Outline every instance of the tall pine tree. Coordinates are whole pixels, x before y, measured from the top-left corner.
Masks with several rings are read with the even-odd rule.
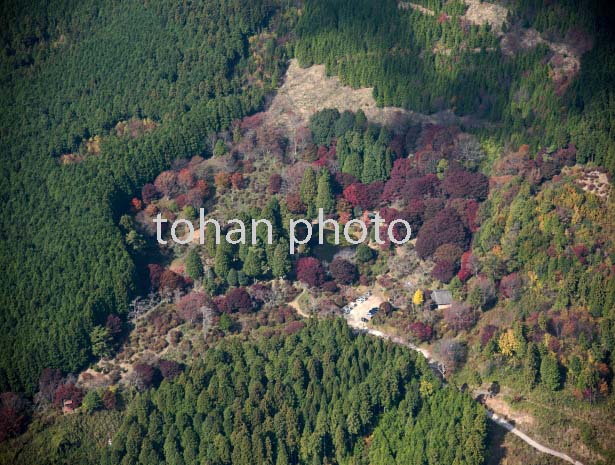
[[[203,277],[204,270],[201,258],[196,248],[192,248],[188,254],[186,261],[186,272],[191,279],[197,280]]]
[[[307,207],[309,216],[314,216],[315,212],[315,201],[317,193],[317,184],[316,175],[314,171],[310,166],[305,171],[303,175],[302,181],[300,187],[300,197],[302,201]]]
[[[273,276],[278,278],[282,278],[286,276],[291,270],[292,266],[287,245],[281,242],[276,246],[273,256],[273,259],[271,264],[271,268]]]
[[[331,182],[331,177],[329,171],[326,169],[322,169],[319,175],[318,181],[316,201],[316,210],[322,208],[325,214],[333,213],[335,204]]]

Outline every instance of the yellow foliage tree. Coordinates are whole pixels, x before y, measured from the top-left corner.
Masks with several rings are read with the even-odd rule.
[[[420,382],[419,391],[422,397],[428,397],[432,395],[434,390],[433,385],[432,383],[424,379],[421,379]]]
[[[506,356],[510,357],[517,353],[520,347],[520,343],[517,339],[512,329],[508,329],[507,331],[501,334],[498,341],[498,345],[501,353]]]
[[[414,306],[419,306],[423,304],[424,300],[424,295],[422,291],[423,290],[417,289],[414,294],[413,297],[412,301]]]

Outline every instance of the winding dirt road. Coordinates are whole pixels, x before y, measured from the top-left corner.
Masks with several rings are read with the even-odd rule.
[[[517,436],[531,446],[541,452],[552,455],[575,465],[583,465],[583,463],[574,459],[563,453],[556,451],[541,444],[534,440],[507,421],[495,413],[487,410],[487,415],[489,419]]]
[[[559,458],[574,465],[584,465],[583,463],[570,457],[568,455],[545,446],[536,441],[521,431],[508,421],[497,414],[486,408],[487,417],[495,423],[518,437],[532,447],[539,451]],[[366,332],[371,335],[388,340],[394,343],[402,345],[407,347],[422,354],[430,364],[438,363],[432,357],[430,352],[411,343],[406,341],[402,338],[397,336],[392,336],[381,331],[371,328],[357,327],[352,324],[352,320],[348,318],[349,325],[358,330]]]

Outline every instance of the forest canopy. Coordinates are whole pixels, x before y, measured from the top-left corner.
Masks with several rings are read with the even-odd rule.
[[[172,382],[164,381],[159,388],[139,395],[132,403],[102,463],[177,464],[229,464],[238,465],[258,463],[286,464],[345,463],[383,465],[399,464],[409,465],[453,463],[476,465],[483,463],[486,432],[486,417],[482,407],[454,388],[441,386],[424,359],[405,348],[362,335],[354,335],[342,319],[309,323],[304,329],[291,335],[260,339],[256,342],[227,341],[205,354],[203,360]],[[366,447],[363,437],[374,433],[372,447]]]
[[[1,21],[2,129],[2,216],[0,258],[6,270],[0,284],[0,332],[0,390],[33,391],[42,368],[53,367],[69,372],[79,369],[91,358],[89,335],[94,325],[102,324],[110,312],[126,313],[130,299],[140,287],[133,259],[116,224],[129,197],[178,158],[211,153],[207,135],[229,126],[232,120],[259,109],[263,97],[283,65],[284,48],[269,47],[264,66],[256,67],[250,57],[249,38],[265,29],[276,10],[275,2],[221,1],[182,5],[172,2],[53,2],[5,3]],[[125,131],[126,121],[139,121],[144,130]],[[247,79],[261,82],[246,87]]]

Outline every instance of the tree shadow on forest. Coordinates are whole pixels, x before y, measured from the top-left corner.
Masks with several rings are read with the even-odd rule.
[[[507,431],[489,420],[487,427],[487,447],[485,453],[485,465],[499,465],[505,456],[506,458],[507,450],[503,445],[506,437]]]

